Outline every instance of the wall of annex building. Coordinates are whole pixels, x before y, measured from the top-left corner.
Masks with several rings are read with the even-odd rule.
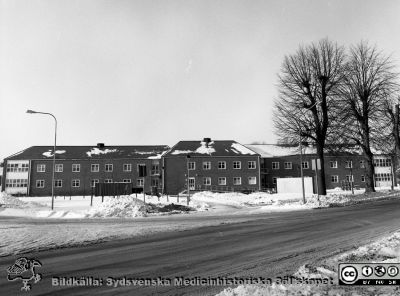
[[[29,177],[29,160],[9,160],[4,163],[4,167],[3,174],[4,177],[2,181],[2,190],[9,194],[18,195],[27,195],[28,191]]]
[[[365,160],[363,156],[357,155],[326,155],[324,160],[325,168],[325,178],[327,189],[333,189],[342,186],[343,183],[352,179],[356,187],[365,188]],[[275,178],[300,177],[300,155],[292,155],[283,157],[265,158],[261,158],[261,184],[264,189],[276,188]],[[375,175],[379,181],[374,182],[376,186],[390,186],[391,168],[390,161],[385,162],[381,162],[374,167]],[[303,155],[303,162],[308,162],[308,168],[303,169],[304,176],[315,177],[315,171],[312,170],[311,161],[317,158],[315,155]],[[373,159],[390,159],[387,157],[381,156],[377,156]]]
[[[161,163],[159,159],[155,160],[149,159],[91,159],[87,160],[56,160],[56,164],[57,168],[55,174],[56,185],[54,190],[55,195],[90,195],[92,192],[92,183],[94,179],[100,183],[107,182],[132,182],[133,187],[143,187],[143,179],[146,192],[151,190],[151,186],[156,186],[160,191],[162,187]],[[29,193],[30,196],[46,196],[51,195],[52,160],[32,160],[30,169],[31,173]],[[143,178],[139,176],[138,165],[146,164],[147,172],[147,176]],[[73,165],[76,169],[77,164],[79,167],[79,171],[73,171]],[[112,170],[110,170],[110,165],[112,165]],[[43,172],[43,164],[45,167]],[[60,166],[58,165],[62,165],[62,171]]]
[[[186,190],[187,186],[187,168],[188,162],[195,163],[195,168],[189,171],[189,176],[194,182],[194,187],[190,190],[210,190],[225,191],[260,190],[259,163],[259,156],[226,157],[194,156],[188,159],[184,156],[177,156],[175,157],[164,157],[165,177],[165,192],[169,194],[176,194]],[[210,169],[206,169],[202,166],[204,162],[210,162]],[[219,162],[226,162],[226,169],[219,168]],[[226,185],[219,184],[219,178],[226,178]],[[234,178],[241,178],[241,185],[234,184]],[[233,168],[235,162],[241,162],[240,169]],[[205,178],[210,178],[211,185],[205,185]],[[255,163],[255,167],[249,168],[249,162]],[[251,178],[251,183],[255,180],[255,184],[249,184],[249,178]]]

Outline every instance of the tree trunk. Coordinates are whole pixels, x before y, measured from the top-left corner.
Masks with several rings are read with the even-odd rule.
[[[317,156],[320,160],[321,170],[317,170],[318,178],[318,183],[317,185],[319,189],[319,194],[322,195],[326,195],[326,182],[325,177],[324,158],[323,147],[317,146]]]
[[[366,184],[365,182],[366,187],[365,192],[375,192],[374,175],[373,155],[371,151],[367,151],[369,152],[365,152],[366,162],[366,168],[365,172],[366,172],[365,180]]]

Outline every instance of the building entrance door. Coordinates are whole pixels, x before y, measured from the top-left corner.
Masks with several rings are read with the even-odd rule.
[[[195,178],[189,178],[189,189],[191,190],[195,190]]]

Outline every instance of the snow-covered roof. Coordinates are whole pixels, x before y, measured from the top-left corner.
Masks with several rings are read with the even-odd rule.
[[[299,148],[298,146],[285,146],[274,144],[247,144],[246,147],[254,151],[259,154],[263,158],[269,158],[287,156],[293,155],[297,155],[300,153]],[[303,147],[303,153],[306,154],[315,154],[317,150],[313,147]]]
[[[160,159],[163,154],[168,151],[170,147],[166,145],[156,145],[152,146],[107,146],[103,147],[91,146],[56,146],[56,159],[107,159],[130,158],[153,159]],[[7,160],[28,159],[52,159],[53,155],[53,146],[33,146],[26,149],[5,159]]]
[[[258,153],[263,158],[270,158],[297,155],[300,153],[298,146],[292,146],[273,144],[246,144],[245,146],[250,149]],[[340,146],[327,145],[323,152],[327,155],[362,155],[362,149],[357,146],[346,146],[338,147]],[[312,146],[303,146],[303,155],[315,155],[317,152],[316,147]],[[383,152],[375,149],[371,149],[375,156],[379,156],[385,155]]]
[[[170,151],[165,154],[166,157],[171,156],[187,155],[196,156],[206,155],[215,156],[255,156],[259,154],[241,144],[236,142],[232,140],[215,140],[207,143],[203,141],[181,141],[176,144]]]

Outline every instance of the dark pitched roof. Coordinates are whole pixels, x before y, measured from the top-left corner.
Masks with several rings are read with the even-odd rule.
[[[165,155],[166,157],[183,156],[189,155],[194,156],[203,156],[207,155],[214,156],[247,156],[251,155],[258,156],[258,154],[252,150],[237,142],[232,140],[223,140],[219,141],[218,140],[212,141],[207,146],[205,142],[201,141],[180,141],[168,151]]]
[[[56,159],[110,159],[133,158],[147,158],[154,159],[161,158],[162,154],[169,150],[170,147],[165,145],[159,145],[155,146],[107,146],[100,148],[96,146],[56,146]],[[53,155],[53,146],[32,146],[5,159],[8,160],[42,159],[52,159]]]

